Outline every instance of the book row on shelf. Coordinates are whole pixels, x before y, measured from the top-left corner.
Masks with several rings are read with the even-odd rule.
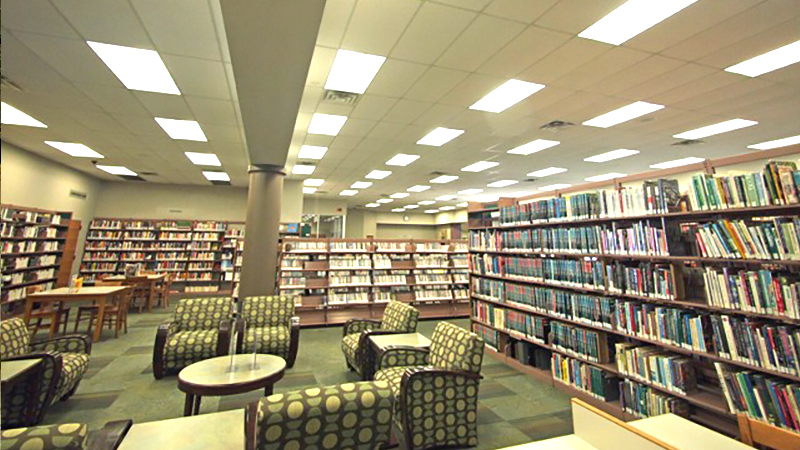
[[[644,181],[640,187],[631,186],[618,189],[601,190],[501,207],[497,218],[475,222],[475,226],[515,226],[541,223],[629,217],[680,212],[719,210],[787,205],[794,205],[800,203],[798,192],[800,185],[800,175],[794,162],[768,162],[761,172],[730,176],[719,176],[706,174],[693,176],[685,190],[689,200],[684,200],[677,179],[661,179]]]
[[[292,239],[288,238],[284,240],[282,249],[283,253],[301,253],[305,252],[320,253],[330,252],[355,253],[372,253],[376,252],[397,253],[442,253],[467,252],[466,242],[460,241],[410,241],[352,240],[322,239]]]
[[[0,212],[2,219],[0,226],[0,234],[2,241],[0,248],[2,279],[2,303],[23,299],[29,288],[38,288],[49,289],[55,286],[60,276],[62,261],[67,264],[71,263],[74,253],[74,244],[67,243],[77,238],[78,228],[70,229],[71,213],[47,211],[10,205],[1,205]]]

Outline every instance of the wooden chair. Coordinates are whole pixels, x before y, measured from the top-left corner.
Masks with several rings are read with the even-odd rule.
[[[28,323],[27,325],[32,334],[31,337],[35,337],[37,333],[40,329],[49,329],[48,337],[51,339],[56,335],[59,325],[63,324],[63,333],[66,335],[70,309],[64,307],[60,301],[43,306],[41,305],[32,311],[30,316],[31,320],[36,320],[35,324]],[[43,291],[42,285],[34,285],[26,288],[26,295],[28,295]],[[50,319],[45,322],[44,319]]]
[[[119,329],[124,326],[124,332],[127,333],[127,315],[133,293],[133,288],[125,290],[111,305],[106,306],[103,325],[108,325],[109,329],[115,327],[115,337],[119,337]],[[79,306],[74,329],[76,333],[81,321],[88,320],[87,332],[91,333],[94,322],[97,318],[98,308],[96,304]],[[122,281],[97,281],[95,286],[123,286]],[[87,313],[87,317],[83,316]]]
[[[169,298],[172,282],[173,284],[174,275],[173,273],[169,273],[156,285],[156,289],[154,301],[154,305],[169,309]]]
[[[138,312],[141,313],[147,305],[150,293],[150,282],[147,276],[134,276],[126,279],[124,285],[130,286],[132,290],[130,307],[134,307],[138,308]]]
[[[742,443],[754,447],[759,446],[779,450],[795,450],[800,448],[800,434],[763,422],[751,419],[747,415],[739,413],[737,416]]]

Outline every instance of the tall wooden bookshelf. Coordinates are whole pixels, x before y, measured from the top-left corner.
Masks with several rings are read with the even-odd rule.
[[[81,226],[80,221],[71,219],[71,213],[46,210],[5,204],[0,206],[2,245],[2,303],[4,312],[12,312],[18,308],[18,303],[25,298],[27,287],[38,286],[44,289],[68,285],[75,254],[76,245]]]
[[[751,195],[745,192],[743,178],[718,181],[714,174],[714,161],[706,161],[690,181],[689,196],[668,197],[667,181],[654,190],[648,182],[678,174],[675,170],[615,180],[611,189],[596,191],[601,185],[583,186],[545,198],[541,196],[468,205],[469,222],[471,319],[473,330],[485,337],[491,352],[508,364],[587,401],[624,420],[670,411],[727,434],[737,435],[736,412],[754,413],[746,405],[770,411],[771,421],[796,429],[799,410],[794,395],[800,392],[800,246],[800,172],[782,179],[771,171],[758,192],[762,206],[747,206]],[[598,199],[606,194],[626,205],[625,196],[644,195],[643,207],[609,213]],[[749,393],[731,381],[764,383]],[[744,225],[758,231],[744,232],[736,225]]]
[[[283,238],[279,261],[278,292],[299,294],[297,313],[303,326],[342,324],[352,318],[381,318],[386,301],[394,300],[409,303],[419,309],[422,318],[443,318],[468,317],[469,309],[466,241],[460,240],[393,240],[371,239],[307,239]]]

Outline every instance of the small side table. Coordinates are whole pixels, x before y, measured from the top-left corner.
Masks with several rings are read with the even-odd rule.
[[[221,356],[197,362],[181,370],[178,376],[178,389],[186,394],[184,416],[198,415],[202,396],[222,396],[239,394],[259,389],[265,389],[265,395],[272,395],[273,385],[284,376],[286,361],[282,358],[274,355],[258,354],[255,360],[252,354],[239,354],[233,356],[234,362],[231,367],[231,356]]]
[[[428,349],[431,343],[430,339],[419,333],[405,333],[401,334],[390,334],[369,336],[372,360],[369,365],[370,374],[368,379],[372,379],[377,369],[377,364],[381,359],[385,351],[395,347],[410,347]]]
[[[32,358],[30,359],[25,359],[6,361],[0,362],[0,382],[2,395],[6,395],[18,383],[27,379],[26,375],[38,370],[41,363],[41,358]]]

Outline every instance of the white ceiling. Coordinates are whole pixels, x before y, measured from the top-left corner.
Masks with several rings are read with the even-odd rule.
[[[800,63],[752,79],[722,71],[726,67],[800,39],[800,10],[797,0],[702,0],[617,47],[575,36],[625,0],[327,0],[286,166],[292,168],[301,144],[329,146],[312,177],[326,179],[317,196],[343,199],[355,207],[418,184],[427,184],[435,170],[462,177],[458,180],[380,207],[384,210],[473,187],[500,194],[556,183],[580,184],[585,177],[611,172],[636,173],[646,170],[650,164],[687,156],[716,157],[747,152],[747,145],[799,134],[800,123]],[[100,2],[68,0],[3,0],[3,73],[24,89],[23,93],[3,88],[2,99],[50,126],[46,129],[4,125],[1,138],[47,157],[104,178],[87,160],[69,157],[42,143],[45,139],[81,142],[105,155],[107,163],[125,165],[137,172],[155,171],[159,176],[144,178],[161,183],[207,184],[200,171],[185,158],[183,151],[216,152],[236,186],[247,185],[247,151],[218,0],[107,0]],[[128,91],[85,44],[87,40],[159,50],[183,96]],[[321,103],[322,89],[338,48],[388,56],[378,75],[354,107]],[[666,105],[661,111],[604,130],[579,125],[554,133],[538,129],[553,119],[579,123],[637,100]],[[500,114],[471,111],[467,107],[510,78],[545,84],[545,88]],[[706,138],[703,146],[673,147],[675,134],[733,118],[757,120],[757,126]],[[173,141],[154,123],[153,116],[198,120],[209,139],[207,143]],[[348,115],[348,120],[337,137],[308,135],[305,131],[314,112]],[[415,142],[437,126],[464,129],[466,133],[442,147],[417,146]],[[525,179],[525,173],[554,165],[569,171],[529,183],[494,189],[485,185],[500,179]],[[351,197],[338,197],[338,193],[374,169],[392,170],[394,174]],[[507,150],[537,138],[557,140],[563,144],[529,156],[506,154]],[[602,164],[586,163],[582,158],[618,148],[638,149],[639,155]],[[383,165],[396,153],[420,154],[421,158],[405,168]],[[495,160],[501,165],[482,173],[460,173],[460,168],[480,160]]]

